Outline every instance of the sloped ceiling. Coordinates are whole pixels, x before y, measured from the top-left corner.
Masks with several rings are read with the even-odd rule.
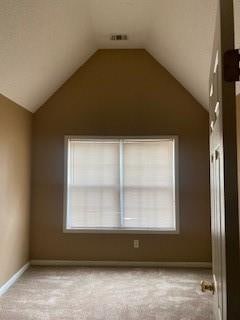
[[[6,96],[10,99],[33,112],[45,102],[72,74],[82,64],[95,52],[96,46],[93,37],[94,34],[90,20],[86,4],[88,0],[84,1],[80,0],[0,0],[0,93]]]
[[[146,48],[206,109],[208,104],[208,77],[212,47],[216,8],[216,0],[203,0],[199,1],[187,0],[182,1],[176,0],[23,0],[1,0],[0,15],[0,93],[31,111],[35,111],[98,49],[107,48]],[[129,41],[115,42],[109,40],[112,33],[128,33]]]

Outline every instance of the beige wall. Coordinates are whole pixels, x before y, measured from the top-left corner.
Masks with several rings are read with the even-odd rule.
[[[50,99],[47,103],[34,114],[33,127],[33,187],[31,233],[31,259],[121,260],[166,261],[211,261],[209,185],[208,136],[208,114],[180,84],[144,50],[100,50],[59,90]],[[64,134],[101,135],[179,135],[180,228],[180,235],[83,234],[67,234],[62,232],[63,224],[64,142]],[[140,239],[140,249],[133,249],[132,239]]]
[[[30,183],[30,167],[31,155],[30,151],[31,139],[31,124],[32,114],[4,97],[0,94],[0,230],[0,287],[29,260],[29,227]]]

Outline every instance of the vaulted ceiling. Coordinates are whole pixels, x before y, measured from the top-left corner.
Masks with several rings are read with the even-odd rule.
[[[216,0],[203,0],[199,1],[187,0],[182,1],[176,0],[20,0],[1,0],[0,17],[0,93],[29,110],[33,112],[39,108],[84,62],[98,49],[111,48],[145,48],[160,63],[206,108],[208,104],[208,77],[212,47],[216,8]],[[110,41],[110,35],[114,33],[126,33],[130,38],[126,41]]]

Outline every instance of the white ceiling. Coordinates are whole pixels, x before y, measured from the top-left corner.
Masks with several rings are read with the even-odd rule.
[[[31,111],[34,111],[44,103],[79,67],[83,63],[93,54],[96,49],[95,42],[93,38],[94,33],[90,22],[89,13],[86,4],[87,1],[79,0],[0,0],[0,93],[4,95]]]
[[[33,112],[45,102],[93,53],[99,48],[146,48],[204,107],[208,106],[208,77],[212,47],[216,7],[217,0],[103,0],[0,0],[0,93]],[[128,33],[129,41],[113,42],[109,40],[111,33]],[[239,0],[236,0],[239,12],[240,8]]]

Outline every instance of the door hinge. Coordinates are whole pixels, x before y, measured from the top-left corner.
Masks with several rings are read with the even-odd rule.
[[[233,49],[235,50],[230,50],[225,52],[224,55],[224,64],[223,68],[224,74],[224,80],[228,82],[233,82],[240,81],[240,65],[239,67],[240,59],[240,50],[238,49]]]

